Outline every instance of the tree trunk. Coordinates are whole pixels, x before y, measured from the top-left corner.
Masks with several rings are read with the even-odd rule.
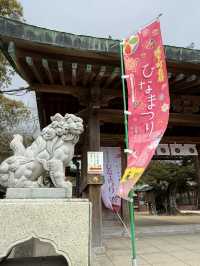
[[[197,195],[197,209],[200,209],[200,155],[196,156],[195,157],[195,161],[194,159],[195,163],[196,170],[197,176],[197,182],[198,186]],[[200,153],[200,147],[198,146],[197,145],[198,153],[199,155]]]
[[[188,203],[190,205],[192,205],[191,194],[190,196],[190,191],[187,191]]]
[[[177,215],[179,212],[177,207],[176,198],[176,193],[177,183],[173,183],[169,185],[167,191],[167,203],[168,201],[167,211],[169,215]]]

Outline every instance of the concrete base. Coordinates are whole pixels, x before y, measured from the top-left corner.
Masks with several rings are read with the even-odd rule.
[[[35,256],[48,256],[47,252],[41,255],[41,252],[48,249],[42,249],[42,243],[45,242],[49,243],[54,249],[56,254],[64,256],[69,266],[90,266],[91,240],[91,205],[88,200],[70,199],[31,199],[14,199],[16,200],[7,199],[3,200],[0,200],[0,240],[0,258],[4,257],[16,246],[29,240],[33,240],[40,243],[36,245]]]
[[[6,194],[6,198],[9,199],[57,199],[72,198],[72,191],[71,189],[61,188],[8,188]]]

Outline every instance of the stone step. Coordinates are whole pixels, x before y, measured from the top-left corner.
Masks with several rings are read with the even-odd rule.
[[[137,226],[136,229],[136,236],[149,236],[164,235],[183,234],[191,234],[200,233],[200,224],[192,224],[182,225],[178,224],[180,225],[170,225],[150,226]],[[112,223],[111,222],[109,226],[107,223],[107,225],[103,227],[103,236],[106,238],[112,236],[128,236],[128,234],[126,230],[123,226],[118,225],[118,226]]]

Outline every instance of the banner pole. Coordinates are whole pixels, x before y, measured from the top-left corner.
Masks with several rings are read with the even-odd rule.
[[[136,247],[135,230],[135,222],[134,205],[134,191],[133,189],[131,190],[130,191],[128,195],[129,199],[128,205],[129,207],[130,224],[131,239],[132,253],[132,266],[137,266],[136,253]]]
[[[128,127],[127,114],[124,112],[127,111],[126,96],[125,86],[124,69],[123,52],[123,42],[120,41],[120,55],[121,67],[121,71],[122,87],[123,97],[124,113],[124,117],[125,133],[125,148],[128,149]]]
[[[135,230],[134,207],[134,193],[133,189],[131,190],[130,191],[128,197],[129,197],[128,204],[129,208],[130,224],[131,241],[132,251],[132,266],[137,266],[136,255]],[[129,149],[128,144],[128,126],[127,115],[125,112],[126,110],[127,112],[126,96],[125,85],[124,70],[123,51],[123,44],[124,43],[120,42],[120,50],[121,68],[122,87],[123,92],[123,96],[124,112],[124,116],[125,132],[125,141],[126,149]]]

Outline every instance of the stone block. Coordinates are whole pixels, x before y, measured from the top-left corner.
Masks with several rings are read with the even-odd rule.
[[[72,188],[8,188],[6,194],[6,198],[9,199],[58,199],[71,198],[72,196]]]
[[[85,199],[9,199],[0,200],[0,240],[0,258],[4,257],[11,251],[13,247],[30,239],[37,239],[43,242],[48,242],[54,247],[56,254],[64,256],[67,261],[69,266],[90,266],[91,240],[91,204]]]

